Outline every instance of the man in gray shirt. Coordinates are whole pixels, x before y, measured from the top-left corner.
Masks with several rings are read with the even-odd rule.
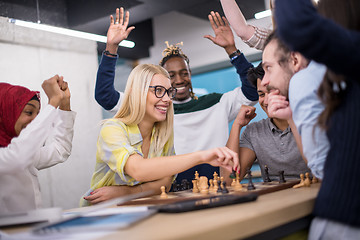
[[[265,164],[268,168],[268,172],[271,179],[278,179],[279,171],[284,171],[285,177],[292,178],[299,178],[300,173],[311,172],[307,166],[300,153],[288,122],[285,120],[274,118],[269,118],[249,124],[244,131],[239,144],[239,138],[241,129],[245,126],[256,116],[254,107],[246,106],[242,106],[233,124],[227,144],[228,147],[238,153],[240,162],[240,180],[244,177],[247,169],[251,167],[255,160],[258,159],[263,178],[265,178],[265,172],[264,170]],[[248,75],[248,80],[257,87],[259,98],[259,103],[263,110],[268,114],[267,109],[268,104],[267,99],[268,92],[265,86],[261,86],[261,80],[265,74],[260,63],[258,67],[250,69]]]

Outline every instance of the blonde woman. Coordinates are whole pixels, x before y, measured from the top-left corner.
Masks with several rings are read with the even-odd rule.
[[[176,94],[176,89],[171,86],[170,77],[166,70],[162,67],[148,64],[143,64],[134,68],[129,77],[120,109],[113,118],[105,121],[101,129],[97,144],[96,165],[91,184],[91,188],[81,205],[94,204],[116,197],[132,193],[153,189],[155,194],[160,193],[160,186],[165,185],[168,191],[174,175],[196,165],[206,163],[216,166],[221,166],[230,171],[239,169],[239,163],[237,154],[226,147],[218,148],[175,156],[173,141],[173,116],[174,112],[172,101]]]

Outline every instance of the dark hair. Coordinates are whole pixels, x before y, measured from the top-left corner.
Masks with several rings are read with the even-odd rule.
[[[275,31],[273,31],[267,38],[265,41],[264,45],[264,49],[270,42],[275,41],[277,42],[277,51],[274,51],[279,55],[278,59],[278,63],[281,67],[284,62],[288,62],[290,58],[291,49],[279,38]]]
[[[183,52],[179,45],[183,45],[183,42],[178,43],[174,45],[169,45],[168,41],[165,41],[166,45],[167,43],[167,49],[166,47],[163,51],[163,58],[160,60],[159,65],[163,67],[166,62],[170,59],[175,57],[179,57],[185,60],[189,67],[189,59]],[[193,91],[191,80],[190,82],[190,89],[189,87],[190,93],[190,97],[194,99],[197,99]]]
[[[342,86],[346,85],[346,80],[344,76],[337,74],[332,71],[328,69],[325,74],[322,82],[318,90],[318,94],[325,106],[324,111],[320,115],[318,121],[321,128],[327,129],[329,123],[328,121],[333,113],[340,104],[345,94],[345,90]],[[360,0],[343,0],[339,1],[335,0],[321,0],[318,5],[318,9],[319,13],[325,17],[329,18],[336,22],[345,28],[360,31]]]
[[[260,62],[260,63],[257,67],[253,67],[248,70],[247,77],[248,81],[255,87],[257,87],[257,79],[258,79],[262,80],[265,74],[265,73],[262,67],[262,62]]]
[[[40,102],[40,100],[38,96],[38,94],[36,94],[28,101],[35,100],[36,100]]]

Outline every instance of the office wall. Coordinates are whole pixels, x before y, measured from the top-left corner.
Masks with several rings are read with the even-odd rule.
[[[95,163],[95,149],[101,115],[101,110],[95,101],[93,96],[96,74],[98,65],[96,43],[75,38],[23,28],[7,22],[7,18],[0,18],[0,81],[25,86],[33,90],[41,90],[42,81],[51,77],[56,74],[63,75],[65,80],[69,83],[71,94],[71,108],[77,112],[72,154],[67,162],[55,166],[46,170],[40,171],[39,179],[45,207],[59,206],[65,209],[77,207],[81,194],[88,190]],[[48,102],[45,93],[41,91],[41,103],[43,106]]]

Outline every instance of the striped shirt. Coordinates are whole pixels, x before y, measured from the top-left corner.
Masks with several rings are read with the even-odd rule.
[[[250,47],[255,48],[259,50],[263,50],[264,48],[265,41],[272,31],[273,30],[265,28],[261,28],[254,26],[255,31],[252,37],[246,41],[243,41]]]

